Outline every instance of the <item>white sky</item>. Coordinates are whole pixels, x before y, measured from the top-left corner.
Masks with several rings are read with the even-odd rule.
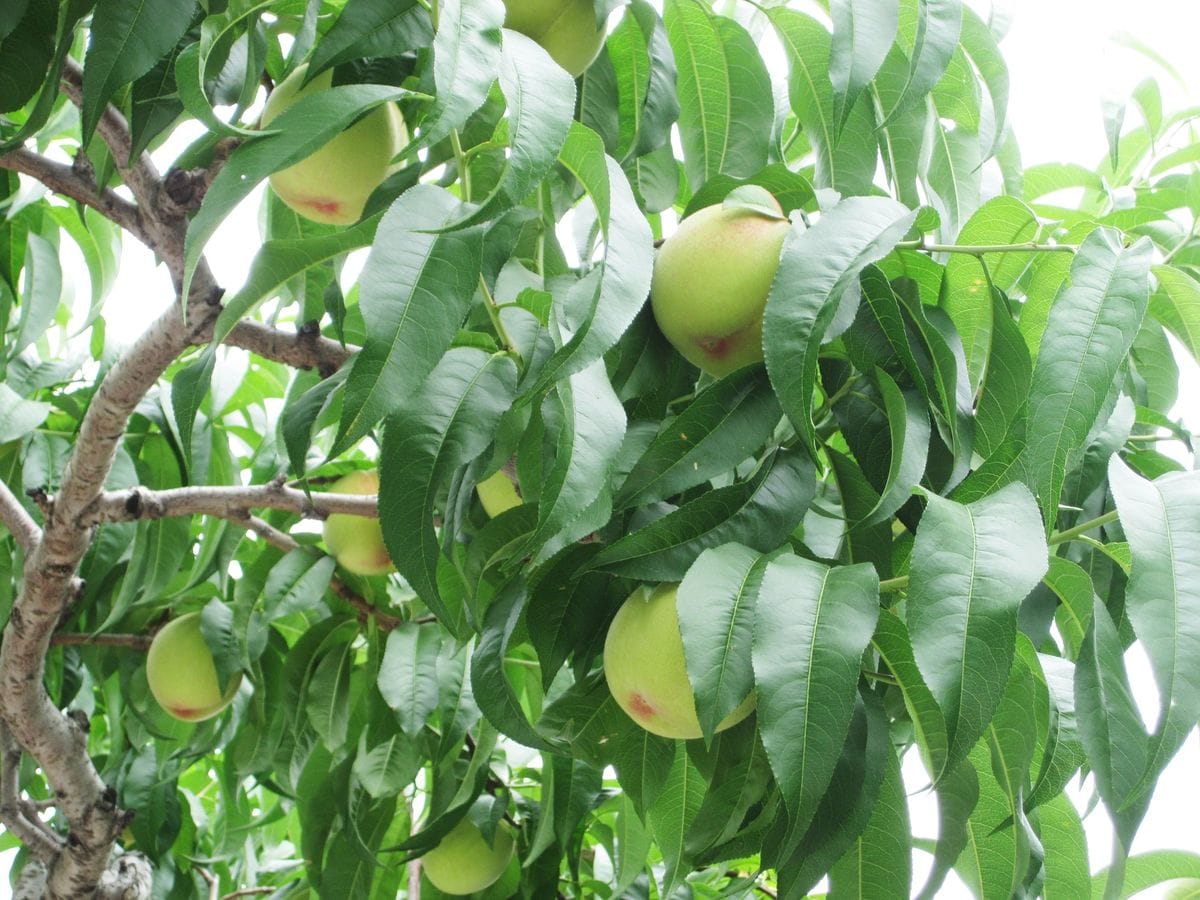
[[[1011,94],[1008,114],[1015,129],[1025,165],[1055,161],[1094,164],[1106,150],[1100,104],[1104,97],[1123,98],[1148,74],[1157,78],[1164,93],[1164,109],[1169,111],[1200,102],[1200,0],[999,0],[998,6],[1012,16],[1011,29],[1001,45],[1010,66]],[[1195,824],[1200,795],[1200,740],[1195,733],[1161,779],[1152,805],[1134,844],[1134,853],[1169,847],[1200,852],[1200,828]],[[130,341],[170,295],[169,280],[142,249],[130,241],[122,265],[122,279],[107,309],[110,336]],[[251,202],[243,205],[211,241],[208,254],[220,282],[233,287],[241,282],[257,243],[257,191]],[[1107,864],[1110,857],[1111,828],[1101,806],[1085,821],[1093,872]],[[1158,51],[1184,75],[1186,90],[1144,56],[1109,41],[1109,35],[1126,32]],[[1144,715],[1152,719],[1158,703],[1145,656],[1135,649],[1128,660]],[[1200,410],[1195,399],[1200,373],[1190,359],[1184,359],[1184,399],[1175,414],[1184,416],[1193,432],[1200,431]],[[928,836],[936,834],[936,803],[928,793],[912,796],[915,832]],[[966,889],[952,874],[939,897],[969,897]],[[919,763],[905,768],[910,791],[925,784]],[[929,857],[916,853],[914,889],[922,883]],[[1081,809],[1085,809],[1091,783],[1075,794]],[[11,853],[0,855],[0,880],[5,876]],[[987,11],[985,0],[971,0],[972,5]],[[1138,897],[1161,896],[1152,890]]]

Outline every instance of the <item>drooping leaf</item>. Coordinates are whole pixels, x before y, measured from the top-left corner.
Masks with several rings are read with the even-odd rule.
[[[1014,485],[966,506],[930,494],[913,549],[907,615],[915,660],[945,716],[949,743],[948,767],[963,758],[985,731],[1003,695],[1015,649],[1018,606],[1046,572],[1048,552],[1035,503],[1025,487]]]
[[[779,268],[768,297],[763,324],[763,343],[767,369],[782,407],[812,453],[816,451],[811,402],[817,375],[818,350],[863,268],[890,252],[912,224],[916,213],[887,198],[863,197],[843,200],[806,231],[791,231],[784,243]]]
[[[832,778],[853,713],[862,655],[871,638],[878,614],[878,578],[871,566],[831,567],[786,554],[769,562],[758,594],[752,656],[758,699],[758,720],[767,754],[791,816],[793,831],[802,832],[811,819]]]

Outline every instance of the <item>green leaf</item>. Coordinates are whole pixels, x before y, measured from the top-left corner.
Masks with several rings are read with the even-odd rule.
[[[1125,250],[1120,234],[1107,228],[1092,233],[1084,242],[1071,268],[1071,283],[1054,304],[1035,364],[1030,392],[1027,443],[1024,459],[1028,482],[1039,499],[1048,526],[1054,525],[1068,458],[1083,447],[1099,414],[1114,378],[1129,351],[1147,307],[1149,267],[1153,245],[1144,239]]]
[[[1125,594],[1125,612],[1150,661],[1159,695],[1160,710],[1142,787],[1149,788],[1200,719],[1200,477],[1193,473],[1164,476],[1152,482],[1140,478],[1115,454],[1109,466],[1109,482],[1132,554],[1133,564]]]
[[[888,750],[882,783],[865,830],[855,840],[849,851],[841,857],[829,871],[829,900],[872,900],[892,894],[909,896],[912,876],[911,828],[907,800],[898,757]]]
[[[878,577],[868,565],[832,568],[795,556],[780,556],[769,563],[758,594],[752,658],[758,698],[758,721],[767,755],[791,817],[793,831],[800,834],[808,825],[833,776],[853,716],[862,655],[870,641],[878,614]]]
[[[44,422],[52,409],[52,404],[45,402],[28,400],[19,396],[6,384],[0,381],[0,444],[19,439],[32,432]]]
[[[417,747],[401,733],[394,733],[385,740],[368,750],[365,743],[366,735],[365,731],[360,738],[360,744],[352,769],[353,775],[371,797],[378,799],[397,795],[414,779],[421,766],[421,759]]]
[[[613,504],[619,508],[647,504],[673,496],[728,471],[754,454],[771,436],[781,413],[769,382],[760,368],[753,367],[737,371],[705,388],[674,417],[665,422],[621,485]]]
[[[461,207],[451,194],[432,185],[417,185],[397,200],[383,217],[360,280],[360,304],[367,327],[366,341],[351,365],[337,438],[331,455],[336,455],[367,433],[380,419],[396,410],[428,376],[451,343],[462,322],[477,288],[482,256],[483,233],[479,228],[440,234],[429,232],[451,220]]]
[[[427,145],[436,144],[462,125],[483,103],[501,67],[501,33],[505,12],[503,5],[499,0],[441,0],[438,9],[438,25],[433,41],[433,78],[437,88],[435,99],[425,119],[423,137]]]
[[[628,156],[642,156],[662,146],[669,140],[671,126],[679,116],[679,102],[676,95],[677,69],[664,24],[657,10],[645,0],[635,0],[628,6],[620,23],[608,36],[606,50],[612,62],[616,80],[619,135],[615,155],[623,160]],[[671,156],[671,168],[676,166]]]
[[[888,374],[880,369],[875,374],[885,406],[891,440],[890,458],[887,482],[877,504],[865,520],[868,525],[886,522],[906,503],[924,475],[928,456],[931,431],[928,412],[918,392],[913,390],[902,391]]]
[[[689,679],[694,690],[696,711],[705,740],[710,742],[718,724],[738,707],[753,690],[754,682],[751,653],[757,592],[767,561],[758,552],[739,544],[731,543],[703,551],[689,569],[679,588],[676,602]]]
[[[1061,557],[1051,557],[1049,569],[1043,581],[1059,599],[1060,605],[1054,617],[1065,642],[1069,658],[1077,658],[1089,625],[1096,597],[1092,580],[1086,571],[1077,564]]]
[[[774,101],[769,74],[751,35],[730,18],[718,15],[697,0],[666,0],[663,19],[678,68],[679,129],[688,181],[694,191],[713,176],[722,173],[738,177],[748,177],[766,165],[774,120]]]
[[[1200,878],[1200,854],[1179,850],[1158,850],[1129,857],[1125,865],[1123,886],[1118,896],[1124,900],[1150,888],[1177,879],[1191,879]],[[1091,879],[1091,896],[1097,900],[1103,897],[1109,871],[1106,867],[1095,875]]]
[[[1007,290],[1015,279],[1007,273],[1020,274],[1031,262],[1033,254],[1010,252],[977,256],[965,253],[953,253],[947,262],[940,304],[954,322],[962,340],[973,387],[978,388],[988,367],[993,341],[994,319],[1000,315],[989,301],[991,285]],[[955,239],[956,244],[969,246],[1025,243],[1034,240],[1038,233],[1039,224],[1033,210],[1016,198],[1000,195],[979,208],[963,226]]]
[[[327,749],[334,752],[344,744],[347,736],[350,718],[350,682],[352,677],[353,641],[347,640],[328,649],[317,662],[308,681],[305,702],[308,719]]]
[[[189,27],[196,13],[195,0],[142,0],[132,3],[127,0],[98,0],[93,15],[88,48],[84,63],[82,114],[82,143],[88,143],[107,102],[118,89],[147,73],[159,59],[171,50]]]
[[[1148,798],[1141,791],[1142,780],[1147,769],[1151,751],[1129,683],[1123,659],[1123,645],[1106,607],[1098,599],[1076,668],[1075,701],[1079,732],[1099,792],[1116,827],[1117,834],[1125,848],[1129,847],[1148,805]]]
[[[811,17],[785,6],[774,6],[766,12],[784,47],[789,64],[788,91],[791,107],[816,155],[814,182],[818,187],[832,187],[844,195],[864,194],[869,191],[876,171],[878,150],[873,113],[865,99],[850,109],[848,120],[842,128],[834,114],[834,91],[830,76],[831,36],[824,26]]]
[[[1000,827],[1009,810],[1005,794],[1001,786],[988,770],[987,749],[982,743],[973,748],[966,762],[975,768],[979,783],[978,800],[966,824],[966,847],[955,864],[956,870],[976,897],[1011,897],[1023,879],[1029,862],[1029,846],[1025,832],[1014,830],[1011,824]]]
[[[987,159],[995,154],[1005,136],[1009,87],[1008,70],[991,29],[969,5],[962,6],[961,46],[979,74],[990,98],[991,104],[991,129],[990,142],[983,134],[982,158]]]
[[[915,20],[911,51],[908,55],[910,62],[909,73],[899,97],[886,112],[886,122],[923,100],[941,79],[958,45],[961,30],[962,8],[961,0],[916,0],[916,2],[901,4],[900,31],[905,32],[908,17],[907,8],[915,6]]]
[[[185,248],[184,293],[189,292],[192,275],[208,240],[228,214],[268,175],[304,159],[340,133],[360,116],[379,104],[404,97],[408,92],[398,88],[381,85],[359,84],[338,86],[303,97],[272,122],[273,131],[246,142],[236,150],[214,180],[200,208],[189,223]],[[180,54],[181,65],[186,54]]]
[[[63,293],[63,274],[56,247],[40,235],[30,232],[26,237],[25,262],[25,281],[19,318],[16,324],[16,334],[8,348],[8,355],[15,356],[41,338],[52,326]]]
[[[349,0],[330,29],[324,34],[313,53],[306,76],[309,80],[327,68],[365,57],[395,57],[409,50],[428,46],[434,35],[428,10],[417,0]]]
[[[1018,607],[1047,570],[1048,551],[1034,500],[1023,486],[1014,485],[966,506],[931,494],[918,530],[912,554],[907,616],[915,658],[946,719],[949,743],[948,766],[963,758],[986,729],[1003,695],[1014,653]]]
[[[938,801],[938,837],[934,850],[934,863],[927,880],[918,896],[918,900],[934,900],[945,878],[968,844],[968,821],[980,798],[979,775],[969,759],[963,759],[945,770],[935,784]]]
[[[830,11],[833,27],[829,65],[829,76],[833,89],[833,118],[840,131],[856,101],[876,75],[896,38],[899,21],[899,4],[880,4],[870,0],[830,0]]]
[[[530,748],[549,751],[555,749],[535,731],[525,714],[504,670],[504,663],[511,641],[528,599],[528,593],[523,579],[517,576],[498,591],[487,611],[481,636],[471,660],[471,684],[474,697],[484,716],[498,729],[510,738]]]
[[[1176,267],[1162,265],[1153,267],[1153,273],[1158,283],[1158,288],[1151,297],[1149,309],[1151,314],[1173,334],[1189,351],[1195,360],[1200,361],[1200,282],[1184,271]]]
[[[557,453],[541,488],[538,509],[538,524],[521,551],[539,561],[553,555],[567,543],[580,539],[593,530],[588,519],[586,530],[580,527],[581,515],[598,500],[602,507],[610,509],[609,479],[625,434],[626,415],[608,379],[602,362],[594,364],[558,383],[557,399],[561,422],[556,439]],[[610,517],[605,513],[602,522]]]
[[[811,825],[788,860],[777,867],[781,896],[794,897],[807,893],[853,845],[868,825],[888,767],[895,764],[895,756],[889,737],[888,718],[877,695],[863,691],[856,706],[843,749],[827,791],[821,801]]]
[[[761,552],[769,552],[779,547],[802,519],[814,495],[815,485],[812,464],[802,451],[784,450],[775,453],[763,462],[753,476],[745,481],[707,492],[677,509],[614,541],[593,559],[591,566],[633,578],[651,581],[680,580],[702,550],[736,541]]]
[[[231,296],[223,300],[223,307],[214,327],[212,344],[220,344],[241,319],[245,318],[264,301],[277,294],[291,279],[312,267],[364,246],[370,246],[375,239],[381,216],[374,214],[351,227],[309,237],[274,239],[264,242],[251,262],[249,271],[241,287]]]
[[[21,21],[27,10],[30,0],[12,0],[0,10],[0,42],[10,35]]]
[[[433,523],[439,493],[448,485],[453,473],[482,453],[492,441],[498,422],[510,406],[517,389],[517,369],[511,358],[503,354],[491,355],[475,348],[462,347],[449,350],[418,390],[402,399],[398,410],[387,419],[380,461],[379,511],[385,545],[398,570],[446,627],[453,629],[454,619],[440,594],[437,581],[438,539]]]
[[[902,620],[889,610],[884,609],[880,611],[872,644],[895,679],[913,724],[917,745],[922,754],[928,771],[934,778],[945,769],[949,747],[945,719],[940,708],[925,682],[917,666],[907,628]]]
[[[500,70],[500,86],[508,104],[508,123],[509,143],[502,175],[489,195],[473,213],[449,227],[463,227],[495,217],[516,205],[543,179],[553,166],[571,127],[575,101],[574,80],[534,42],[519,32],[506,31]]]
[[[1064,794],[1059,794],[1038,809],[1039,832],[1044,851],[1045,882],[1042,895],[1045,900],[1071,900],[1088,897],[1091,891],[1090,885],[1087,842],[1082,822],[1070,799]]]
[[[1001,447],[1012,432],[1027,400],[1032,377],[1032,364],[1028,350],[1018,327],[1011,314],[1009,304],[998,290],[990,290],[992,311],[992,331],[991,346],[986,360],[976,413],[974,450],[985,460]]]
[[[851,291],[864,267],[888,254],[908,229],[917,215],[891,199],[880,197],[857,197],[843,200],[806,231],[790,230],[782,251],[780,265],[767,300],[763,326],[763,344],[768,373],[783,408],[812,454],[816,453],[815,429],[812,419],[811,402],[817,378],[817,363],[820,346],[846,299],[857,296]]]
[[[437,665],[442,641],[437,629],[428,625],[407,622],[400,625],[388,634],[383,659],[378,672],[377,687],[386,704],[395,712],[403,733],[414,739],[422,732],[431,713],[439,706],[439,687]]]
[[[574,122],[559,157],[559,162],[574,175],[592,199],[605,245],[603,264],[577,285],[577,291],[591,291],[585,311],[572,317],[569,323],[573,335],[543,366],[537,381],[526,395],[538,395],[556,381],[593,363],[613,347],[629,327],[647,299],[653,263],[653,238],[645,217],[638,207],[625,175],[616,162],[604,154],[603,144],[597,134],[581,124]]]
[[[666,781],[648,815],[650,828],[666,865],[662,885],[662,896],[670,896],[689,869],[689,862],[684,855],[684,839],[702,803],[707,787],[699,772],[689,759],[684,742],[677,740],[674,761]]]

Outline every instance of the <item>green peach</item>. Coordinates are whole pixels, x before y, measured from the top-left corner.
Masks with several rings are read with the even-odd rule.
[[[514,854],[515,842],[509,827],[502,823],[496,830],[493,844],[489,847],[478,827],[464,816],[437,846],[422,857],[422,868],[429,881],[442,892],[454,895],[464,895],[484,890],[500,879],[505,873]]]
[[[767,297],[778,266],[781,248],[790,224],[785,220],[746,208],[716,205],[705,208],[684,219],[658,251],[652,275],[651,305],[660,329],[681,355],[706,372],[719,377],[751,363],[762,361],[762,323]]]
[[[380,524],[377,518],[346,514],[330,514],[323,525],[323,539],[329,551],[345,569],[353,573],[366,576],[384,574],[394,570],[385,545]],[[359,495],[371,495],[379,493],[379,479],[377,473],[359,469],[341,478],[330,487],[331,492]]]
[[[620,707],[641,726],[654,734],[673,739],[696,739],[702,734],[695,707],[694,693],[688,678],[676,604],[679,584],[665,584],[653,589],[644,586],[633,592],[618,611],[607,633],[603,654],[605,676],[611,692]],[[726,729],[745,719],[756,706],[755,694],[750,694],[739,706],[717,725],[717,732]]]
[[[393,158],[408,141],[407,130],[396,103],[387,103],[377,107],[303,160],[270,175],[269,183],[281,201],[298,214],[317,222],[342,225],[352,224],[360,218],[368,198],[390,173]],[[332,70],[325,70],[301,88],[307,65],[302,65],[276,86],[268,98],[262,117],[262,126],[267,126],[300,98],[329,88],[332,84]]]
[[[202,635],[200,613],[190,613],[172,620],[157,632],[148,651],[146,666],[147,681],[152,694],[161,707],[174,718],[189,722],[198,722],[216,715],[228,706],[236,694],[241,681],[241,673],[232,679],[226,691],[222,694],[212,653]]]
[[[506,511],[521,505],[522,501],[512,481],[503,472],[499,471],[475,485],[482,506],[489,517],[494,518]]]
[[[505,26],[528,36],[540,44],[555,61],[573,76],[580,76],[596,58],[604,44],[605,31],[602,23],[598,23],[593,0],[505,0],[506,11]]]

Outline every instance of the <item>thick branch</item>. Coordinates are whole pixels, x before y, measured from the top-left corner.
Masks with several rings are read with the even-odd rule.
[[[30,176],[53,191],[94,209],[141,240],[146,241],[146,233],[137,207],[109,189],[99,189],[90,174],[76,167],[56,162],[24,148],[19,148],[0,156],[0,168],[5,168]]]
[[[201,515],[210,515],[225,518],[244,517],[256,509],[276,509],[295,513],[303,517],[321,519],[335,513],[373,517],[377,516],[377,498],[372,495],[325,493],[308,494],[278,481],[263,485],[237,486],[193,486],[156,491],[139,488],[102,493],[91,507],[84,511],[77,520],[80,525],[90,527],[100,523]]]
[[[258,355],[297,368],[316,368],[323,378],[331,375],[349,359],[353,351],[332,340],[324,337],[316,330],[304,329],[294,333],[289,333],[261,323],[246,320],[238,323],[224,340],[225,344],[245,349]]]
[[[123,115],[112,104],[107,104],[97,124],[97,132],[108,147],[125,183],[133,194],[139,206],[147,210],[155,207],[159,199],[162,178],[147,153],[140,154],[136,159],[132,159],[132,140],[129,126]],[[83,87],[83,68],[69,57],[65,63],[62,75],[62,90],[76,106],[82,107]]]
[[[41,530],[4,482],[0,480],[0,523],[7,527],[18,544],[27,555],[32,553],[42,536]]]

